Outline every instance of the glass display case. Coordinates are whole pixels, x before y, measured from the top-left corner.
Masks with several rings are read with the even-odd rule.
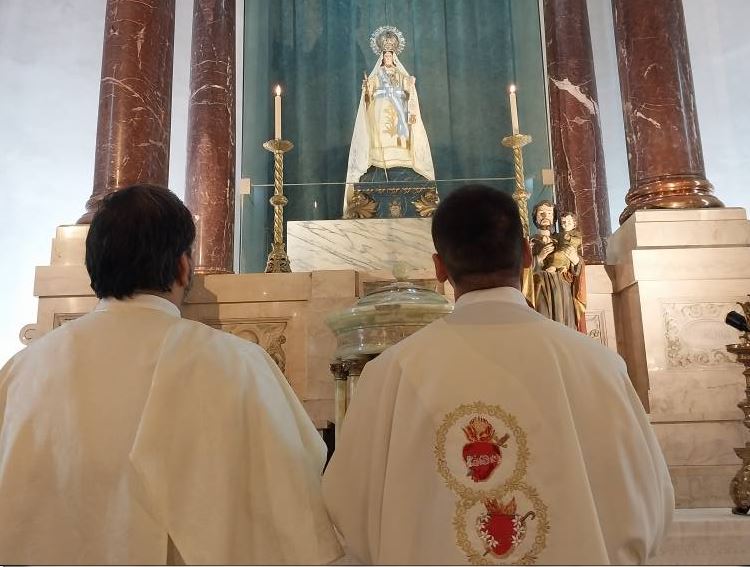
[[[380,204],[381,216],[425,216],[423,208],[408,209],[409,199],[394,204],[405,188],[418,192],[434,187],[441,199],[464,183],[479,182],[510,193],[514,190],[513,152],[499,142],[512,131],[508,87],[516,84],[520,132],[533,136],[533,142],[524,148],[525,180],[530,209],[539,200],[552,198],[551,188],[542,184],[542,170],[550,167],[549,137],[539,7],[536,1],[522,0],[417,0],[411,2],[379,0],[245,0],[242,120],[242,177],[250,180],[251,192],[241,197],[240,271],[263,272],[272,238],[273,210],[268,200],[273,193],[273,157],[262,144],[274,136],[274,86],[282,86],[282,137],[294,143],[294,149],[284,155],[284,193],[288,199],[284,212],[285,221],[342,219],[346,194],[357,188],[388,187],[390,201]],[[395,151],[391,155],[382,139],[369,138],[370,156],[380,151],[386,168],[356,167],[356,153],[368,150],[368,114],[379,102],[378,96],[390,97],[391,124]],[[403,77],[394,89],[384,85],[388,63]],[[392,26],[397,36],[393,46],[388,43],[390,35],[371,36],[381,26]],[[409,152],[420,155],[409,164],[398,160]],[[382,54],[386,48],[394,50],[395,64]],[[355,218],[365,218],[368,213],[347,212]],[[427,145],[432,171],[423,152]]]

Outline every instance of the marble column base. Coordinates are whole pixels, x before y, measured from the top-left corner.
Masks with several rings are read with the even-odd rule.
[[[742,208],[717,209],[636,211],[609,240],[607,269],[613,278],[614,305],[619,353],[625,358],[632,381],[647,410],[671,471],[679,507],[729,506],[729,481],[741,464],[732,448],[743,446],[749,435],[741,423],[742,413],[735,405],[744,397],[743,369],[725,349],[725,345],[737,342],[739,334],[723,323],[726,313],[739,308],[735,302],[745,300],[750,290],[750,225]]]

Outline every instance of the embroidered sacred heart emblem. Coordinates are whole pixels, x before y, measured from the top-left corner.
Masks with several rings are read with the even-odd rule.
[[[467,475],[475,482],[482,482],[488,479],[493,472],[500,464],[502,460],[502,454],[501,447],[505,449],[510,435],[506,434],[498,440],[492,425],[483,417],[477,416],[472,418],[463,430],[469,442],[464,445],[462,452],[463,460],[467,469]]]
[[[481,514],[476,521],[477,532],[485,547],[485,555],[490,553],[499,558],[504,557],[515,550],[525,537],[527,531],[526,524],[527,520],[536,518],[536,514],[531,510],[522,517],[516,513],[516,505],[515,498],[506,504],[498,503],[495,498],[484,502],[486,513]]]

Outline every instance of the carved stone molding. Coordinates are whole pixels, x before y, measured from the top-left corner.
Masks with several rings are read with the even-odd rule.
[[[54,329],[66,323],[74,320],[86,314],[87,313],[55,313],[53,319],[53,324],[52,328]]]
[[[736,333],[724,323],[724,317],[730,311],[736,309],[736,303],[726,302],[677,302],[662,304],[666,345],[666,355],[667,365],[671,368],[709,368],[736,363],[734,356],[726,352],[725,345],[736,341]]]
[[[234,335],[259,345],[267,352],[276,363],[283,373],[286,368],[286,355],[283,346],[286,341],[285,331],[290,319],[282,318],[242,318],[238,319],[205,320],[204,323],[212,327]]]
[[[22,327],[19,333],[19,340],[23,345],[27,345],[31,343],[34,339],[36,335],[37,331],[37,323],[32,323],[26,325]]]

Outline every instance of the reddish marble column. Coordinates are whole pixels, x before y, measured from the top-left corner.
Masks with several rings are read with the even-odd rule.
[[[167,187],[168,180],[175,0],[136,1],[132,0],[107,0],[93,187],[92,195],[86,204],[86,212],[78,222],[82,224],[89,223],[100,200],[108,193],[136,183],[146,183]]]
[[[223,0],[195,0],[194,4],[187,155],[186,187],[185,200],[194,216],[197,232],[194,254],[196,271],[200,273],[231,273],[233,268],[235,147],[235,2]]]
[[[606,239],[611,233],[611,227],[599,117],[595,76],[586,0],[544,0],[544,14],[551,125],[551,135],[555,180],[556,201],[560,211],[572,211],[577,214],[583,241],[583,259],[590,264],[603,264],[606,256]]]
[[[620,216],[621,224],[636,210],[650,208],[695,208],[724,206],[713,194],[713,187],[706,178],[695,101],[692,76],[683,9],[681,0],[613,0],[613,13],[631,187],[626,197],[626,208]]]

